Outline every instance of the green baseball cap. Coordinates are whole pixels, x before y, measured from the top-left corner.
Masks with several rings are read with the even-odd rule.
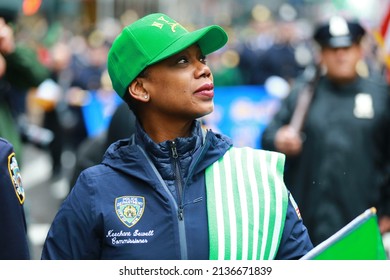
[[[190,32],[177,22],[165,14],[159,13],[154,13],[146,16],[125,27],[119,35],[115,39],[109,51],[107,66],[114,90],[123,98],[129,85],[146,67],[171,56],[185,49],[197,42],[204,56],[219,49],[225,45],[228,39],[226,32],[219,25],[212,25]]]

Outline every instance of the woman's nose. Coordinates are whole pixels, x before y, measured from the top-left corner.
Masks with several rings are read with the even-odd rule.
[[[197,65],[196,76],[199,77],[210,77],[211,73],[211,70],[208,65],[205,64],[199,61],[198,60]]]

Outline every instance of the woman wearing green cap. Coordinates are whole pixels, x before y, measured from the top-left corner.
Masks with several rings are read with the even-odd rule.
[[[295,203],[282,180],[284,158],[281,154],[245,148],[233,148],[230,138],[204,129],[198,119],[213,111],[213,76],[206,62],[206,55],[224,46],[229,38],[220,26],[210,26],[191,32],[165,14],[151,14],[126,27],[113,43],[108,58],[108,69],[114,88],[137,116],[136,133],[129,138],[113,143],[107,150],[102,163],[82,172],[71,192],[59,210],[49,231],[42,254],[43,259],[298,259],[313,247]]]

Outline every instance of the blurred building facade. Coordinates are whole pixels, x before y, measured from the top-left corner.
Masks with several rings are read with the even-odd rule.
[[[125,16],[125,12],[130,12],[129,16],[141,16],[153,12],[161,12],[166,13],[182,22],[190,22],[201,25],[213,23],[228,25],[245,24],[248,18],[253,16],[254,8],[260,6],[267,7],[271,14],[276,14],[280,11],[280,7],[287,4],[295,9],[298,17],[304,17],[315,21],[336,12],[341,12],[361,19],[372,25],[376,24],[386,9],[382,8],[389,6],[389,0],[303,0],[247,0],[243,1],[227,0],[201,0],[197,1],[183,0],[85,0],[78,1],[67,0],[0,0],[0,5],[20,6],[22,12],[31,14],[35,12],[43,13],[50,22],[60,21],[64,24],[73,25],[80,27],[96,24],[105,18],[110,17],[118,18]]]

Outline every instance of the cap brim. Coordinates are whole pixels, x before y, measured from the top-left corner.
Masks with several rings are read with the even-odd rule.
[[[204,55],[209,54],[223,47],[228,41],[228,37],[225,31],[221,27],[216,25],[212,25],[192,32],[187,33],[175,41],[164,50],[157,56],[150,61],[149,64],[150,65],[169,57],[183,50],[196,43],[198,43],[201,50]]]
[[[351,37],[347,36],[339,36],[341,37],[336,37],[330,38],[327,45],[330,47],[334,48],[338,48],[349,47],[353,44]]]

